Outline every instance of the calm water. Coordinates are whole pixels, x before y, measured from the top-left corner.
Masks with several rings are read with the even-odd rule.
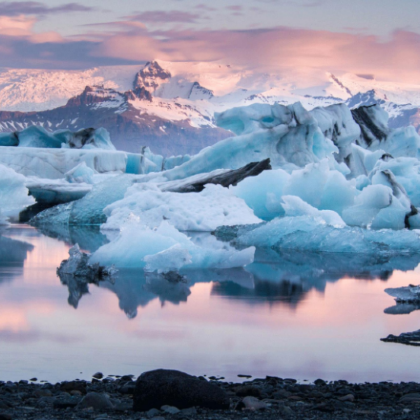
[[[158,367],[179,369],[194,374],[220,375],[233,380],[237,374],[249,374],[255,376],[274,375],[302,380],[327,379],[345,379],[354,381],[405,380],[420,380],[419,348],[380,342],[380,337],[420,329],[420,311],[405,315],[388,315],[383,311],[393,305],[393,299],[383,292],[385,288],[420,283],[420,256],[374,260],[361,256],[314,255],[259,253],[256,262],[245,270],[203,271],[188,274],[188,284],[172,285],[153,276],[146,278],[139,272],[120,272],[114,284],[89,285],[88,290],[81,290],[73,284],[64,285],[56,275],[56,269],[62,260],[67,258],[69,246],[77,241],[84,250],[93,251],[106,240],[98,233],[84,230],[55,233],[61,240],[48,237],[27,226],[14,226],[0,233],[0,363],[1,379],[14,380],[36,377],[52,381],[89,377],[98,370],[108,374],[137,374]]]

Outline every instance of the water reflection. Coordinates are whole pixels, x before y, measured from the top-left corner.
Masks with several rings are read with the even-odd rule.
[[[69,247],[77,241],[85,251],[94,251],[105,239],[97,230],[64,228],[54,239],[44,236],[34,229],[22,227],[7,229],[0,238],[0,332],[2,357],[0,367],[5,379],[20,379],[36,376],[54,380],[63,380],[80,376],[87,378],[96,371],[105,370],[109,373],[135,373],[162,366],[188,371],[195,374],[220,374],[232,381],[238,373],[315,379],[386,380],[412,380],[420,376],[420,367],[411,363],[412,357],[403,346],[386,345],[377,339],[399,331],[413,331],[419,328],[414,316],[389,316],[383,311],[394,302],[384,292],[385,287],[396,287],[419,283],[419,271],[414,270],[419,262],[419,256],[408,256],[371,258],[361,255],[279,253],[258,249],[256,262],[245,268],[225,270],[190,270],[173,277],[146,274],[138,270],[121,270],[113,283],[100,281],[98,285],[56,277],[56,269],[63,259],[67,259]],[[407,307],[404,313],[419,308]],[[206,240],[201,234],[197,240]],[[307,351],[309,339],[311,351]]]
[[[105,235],[101,234],[99,226],[84,226],[78,227],[58,224],[51,226],[44,226],[37,228],[39,232],[51,238],[57,239],[71,245],[79,244],[80,248],[88,252],[93,253],[102,246],[109,242]]]
[[[13,280],[13,278],[22,275],[25,261],[29,252],[30,252],[35,248],[31,244],[17,240],[11,239],[2,235],[6,230],[0,230],[0,267],[3,267],[0,271],[0,283]]]

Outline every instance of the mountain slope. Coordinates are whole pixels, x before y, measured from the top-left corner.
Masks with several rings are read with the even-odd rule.
[[[273,74],[255,74],[242,69],[219,63],[174,63],[153,61],[143,66],[121,66],[97,68],[83,71],[0,70],[0,132],[19,130],[34,124],[53,130],[68,128],[73,130],[102,126],[109,130],[113,141],[117,148],[137,152],[141,146],[150,146],[154,152],[164,154],[194,153],[232,134],[214,126],[214,114],[233,107],[261,103],[272,104],[276,102],[286,105],[299,101],[308,109],[345,102],[352,108],[362,105],[380,104],[389,114],[391,128],[412,124],[420,131],[420,85],[408,85],[378,81],[371,75],[340,75],[326,74],[324,82],[317,86],[301,87],[301,83],[293,79],[294,75],[281,79]]]

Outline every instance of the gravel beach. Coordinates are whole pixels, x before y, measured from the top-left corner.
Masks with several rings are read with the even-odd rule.
[[[420,384],[411,382],[398,384],[389,382],[354,384],[343,381],[326,382],[320,379],[311,384],[302,384],[293,379],[284,379],[276,377],[267,377],[263,379],[238,378],[239,383],[226,382],[218,378],[193,377],[176,371],[158,370],[141,375],[137,380],[132,375],[105,377],[99,372],[89,381],[78,380],[53,384],[36,381],[0,382],[0,420],[23,419],[49,420],[58,419],[130,420],[135,419],[161,420],[204,419],[210,420],[227,419],[249,420],[258,419],[352,419],[358,418],[387,419],[420,419]]]

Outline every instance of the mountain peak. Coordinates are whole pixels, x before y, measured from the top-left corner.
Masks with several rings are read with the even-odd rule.
[[[159,87],[162,82],[169,80],[172,76],[170,72],[163,69],[157,61],[153,61],[145,64],[144,68],[137,73],[134,80],[133,85],[133,90],[140,88],[152,89],[153,92]]]

